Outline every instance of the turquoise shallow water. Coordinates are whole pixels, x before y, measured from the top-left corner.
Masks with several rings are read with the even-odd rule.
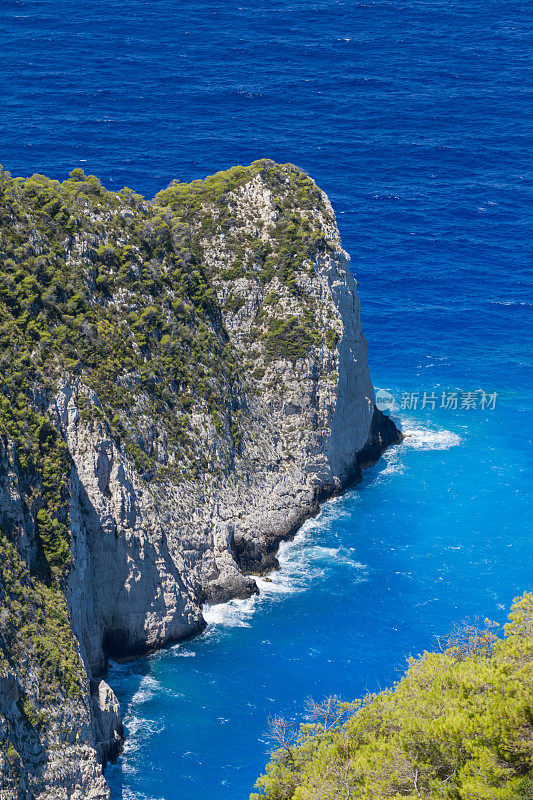
[[[532,584],[533,545],[530,510],[531,497],[526,475],[531,468],[530,444],[516,425],[520,403],[505,400],[484,418],[471,412],[413,415],[401,419],[408,438],[365,474],[363,483],[341,498],[326,504],[318,518],[307,523],[293,542],[281,546],[281,571],[271,576],[272,582],[260,581],[261,597],[207,609],[209,626],[204,635],[132,664],[114,666],[110,677],[125,709],[129,736],[121,762],[107,770],[116,798],[245,798],[266,757],[263,736],[269,715],[280,713],[298,720],[308,695],[319,698],[334,692],[351,699],[387,686],[401,675],[407,656],[436,646],[435,636],[447,634],[456,623],[479,616],[503,621],[511,598]]]
[[[298,717],[309,694],[319,698],[334,691],[349,699],[386,685],[400,676],[407,656],[430,646],[465,617],[486,616],[502,621],[514,595],[532,586],[531,488],[533,380],[531,232],[533,216],[532,97],[533,8],[529,0],[251,0],[243,6],[220,0],[3,0],[2,9],[1,161],[15,174],[45,173],[61,179],[76,165],[99,175],[110,189],[128,185],[150,197],[175,177],[188,180],[265,156],[302,165],[330,195],[359,286],[374,384],[395,393],[452,390],[498,392],[495,410],[407,410],[397,413],[410,437],[365,475],[362,485],[327,506],[282,553],[282,569],[257,599],[208,611],[209,627],[201,637],[132,664],[112,667],[110,678],[124,709],[128,738],[123,758],[107,770],[115,800],[245,800],[266,759],[261,739],[270,713]]]

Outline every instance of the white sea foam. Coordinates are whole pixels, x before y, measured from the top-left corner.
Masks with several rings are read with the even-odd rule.
[[[196,657],[196,652],[192,650],[184,648],[182,644],[178,643],[170,648],[170,649],[175,657],[180,657],[185,658]]]
[[[127,736],[124,744],[123,753],[123,761],[124,767],[133,770],[134,768],[128,760],[128,756],[139,749],[140,745],[144,743],[150,737],[155,734],[160,734],[165,728],[158,722],[144,717],[140,717],[133,713],[130,705],[124,720],[127,731]]]
[[[122,800],[166,800],[162,797],[157,797],[149,796],[143,793],[131,790],[125,787],[121,789],[122,794],[121,795]]]
[[[235,599],[222,604],[204,606],[203,615],[208,625],[228,627],[250,627],[253,615],[258,606],[268,599],[272,600],[280,596],[304,590],[311,576],[310,567],[311,556],[306,551],[306,544],[310,528],[309,523],[305,523],[293,541],[281,543],[277,557],[280,563],[280,570],[271,572],[268,576],[255,578],[261,594],[245,599]]]
[[[205,621],[210,625],[229,627],[250,627],[250,620],[253,614],[257,598],[255,596],[245,599],[237,599],[231,600],[225,603],[213,605],[205,604],[202,611]]]
[[[313,541],[318,532],[322,535],[329,530],[343,517],[349,515],[350,511],[343,502],[343,498],[339,497],[329,501],[315,518],[306,521],[302,526],[293,540],[281,543],[277,555],[281,569],[273,571],[266,576],[255,578],[260,594],[244,600],[231,600],[227,603],[214,605],[204,605],[203,614],[208,626],[223,627],[250,627],[254,612],[265,602],[275,602],[290,594],[305,592],[314,583],[324,575],[326,570],[341,563],[359,570],[364,570],[365,566],[353,559],[354,550],[337,547],[328,547],[317,544]]]
[[[149,675],[145,675],[142,679],[138,689],[131,700],[131,704],[137,706],[142,704],[150,700],[154,696],[155,692],[162,689],[161,684],[156,679]]]
[[[404,470],[404,464],[400,457],[398,448],[388,449],[383,455],[382,460],[378,467],[379,471],[375,479],[379,482],[391,475],[402,474]]]
[[[156,692],[164,690],[161,684],[150,675],[145,675],[142,679],[138,688],[128,705],[124,717],[124,723],[127,731],[127,735],[124,745],[122,759],[122,769],[125,774],[131,775],[136,774],[135,761],[130,758],[148,738],[155,734],[161,733],[164,729],[159,722],[136,714],[139,709],[140,715],[144,713],[140,707],[153,697]],[[138,796],[131,794],[131,798]],[[145,795],[138,795],[140,799]]]
[[[493,300],[488,302],[491,305],[515,306],[526,306],[528,307],[532,305],[531,302],[525,301],[501,300]]]
[[[418,424],[406,419],[402,425],[402,431],[405,437],[402,443],[402,447],[418,450],[445,450],[462,444],[464,440],[456,433],[443,429],[435,429],[427,427],[423,427]]]
[[[161,722],[137,716],[133,711],[133,702],[129,704],[124,718],[124,722],[127,733],[122,752],[121,763],[121,769],[124,774],[132,776],[138,773],[135,755],[151,736],[161,734],[165,729]],[[131,794],[131,798],[143,798],[146,796],[142,794],[137,795]]]

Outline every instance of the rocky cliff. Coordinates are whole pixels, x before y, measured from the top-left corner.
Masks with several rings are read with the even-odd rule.
[[[118,703],[105,681],[106,657],[139,653],[203,629],[202,604],[257,592],[253,576],[276,567],[275,549],[328,497],[344,489],[399,436],[392,422],[375,409],[355,284],[328,199],[302,170],[264,160],[188,184],[173,183],[150,203],[126,188],[115,194],[78,169],[63,184],[37,175],[24,181],[1,173],[0,392],[0,589],[2,596],[0,627],[0,799],[109,798],[100,765],[119,751],[122,733]]]

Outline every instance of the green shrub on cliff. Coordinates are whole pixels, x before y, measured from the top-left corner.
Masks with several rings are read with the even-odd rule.
[[[330,725],[320,711],[312,723],[303,725],[295,740],[291,739],[281,720],[275,722],[277,745],[265,774],[255,785],[262,793],[251,795],[252,800],[332,800],[339,798],[354,800],[416,799],[433,800],[516,800],[533,797],[533,594],[527,594],[514,602],[503,640],[497,640],[489,631],[466,630],[466,635],[451,641],[445,652],[425,653],[417,659],[410,659],[408,672],[395,688],[364,699],[359,709],[343,722],[339,718],[339,706],[334,702],[326,706]]]
[[[201,258],[203,242],[213,236],[223,234],[231,245],[234,261],[230,268],[222,271],[220,276],[225,280],[234,280],[246,274],[267,285],[275,276],[295,294],[299,293],[297,278],[307,260],[328,249],[322,230],[315,225],[309,212],[324,208],[324,200],[321,192],[307,175],[291,164],[280,165],[263,158],[246,167],[238,166],[189,184],[176,182],[156,195],[155,202],[160,206],[171,210],[174,237],[194,236],[196,251]],[[260,176],[272,194],[276,216],[269,233],[269,242],[259,241],[238,220],[237,190]]]
[[[27,676],[31,682],[38,678],[40,704],[55,703],[60,695],[77,696],[83,689],[83,675],[76,644],[70,628],[70,620],[64,595],[55,582],[48,586],[37,576],[33,576],[6,533],[2,531],[0,535],[0,592],[2,599],[2,608],[0,616],[0,668],[4,671],[15,665],[22,686]],[[43,721],[39,718],[34,718],[35,725]]]
[[[79,403],[84,419],[107,423],[117,443],[129,453],[142,473],[156,474],[155,447],[147,442],[145,421],[149,415],[162,421],[168,442],[186,458],[191,440],[181,398],[196,397],[208,412],[224,405],[239,375],[233,351],[228,350],[219,310],[194,237],[178,238],[169,214],[127,190],[117,193],[106,191],[97,179],[78,169],[63,184],[36,174],[25,181],[0,171],[0,356],[2,375],[0,401],[10,407],[0,415],[0,427],[22,445],[17,452],[22,465],[26,459],[28,425],[23,417],[40,412],[64,375],[80,386]],[[41,514],[43,541],[57,540],[59,528]],[[58,565],[59,553],[67,554],[55,541],[54,566]],[[179,472],[178,462],[169,470]],[[37,397],[41,408],[32,407]]]
[[[36,174],[25,180],[0,172],[0,360],[2,375],[0,402],[10,406],[5,415],[0,408],[0,430],[16,439],[21,466],[26,464],[30,414],[42,415],[54,391],[65,377],[78,387],[76,402],[84,421],[106,424],[117,445],[129,454],[141,474],[155,480],[194,472],[200,463],[194,452],[198,434],[191,421],[191,403],[197,412],[210,414],[218,434],[233,444],[241,439],[227,410],[241,390],[244,379],[239,352],[229,345],[222,312],[238,312],[245,303],[241,292],[228,291],[223,309],[216,303],[216,285],[247,276],[262,286],[274,279],[282,283],[300,305],[300,319],[280,319],[267,330],[254,330],[255,341],[265,346],[251,351],[250,358],[299,358],[320,342],[310,300],[300,288],[298,278],[309,273],[309,259],[326,250],[322,232],[313,222],[317,210],[324,210],[323,196],[309,177],[293,166],[261,160],[248,167],[236,167],[190,184],[173,184],[149,203],[128,189],[117,192],[106,191],[97,178],[75,168],[63,183]],[[238,191],[260,177],[275,206],[275,221],[268,241],[261,241],[237,215]],[[62,525],[66,524],[63,501],[46,502],[39,521],[45,558],[52,570],[61,569],[68,557]],[[205,258],[206,242],[221,240],[232,259],[217,271],[216,260]],[[64,485],[69,468],[55,459],[51,469],[57,486]],[[148,420],[159,420],[160,430],[154,434]],[[265,288],[268,304],[279,295]],[[164,461],[169,448],[174,456]]]
[[[287,319],[272,318],[268,330],[262,336],[267,358],[271,360],[282,359],[296,360],[307,356],[312,346],[320,343],[320,338],[296,317],[291,317]]]

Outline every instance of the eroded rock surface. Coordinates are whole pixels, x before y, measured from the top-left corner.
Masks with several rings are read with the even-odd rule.
[[[118,754],[123,734],[118,702],[104,680],[107,655],[125,656],[153,649],[203,629],[202,603],[248,596],[257,590],[253,576],[276,567],[276,546],[318,510],[319,502],[349,486],[399,436],[393,423],[375,408],[355,283],[328,198],[296,167],[263,161],[189,185],[175,184],[159,194],[151,206],[137,196],[110,194],[78,171],[65,185],[43,181],[48,207],[56,198],[77,222],[51,220],[56,246],[81,300],[65,299],[60,291],[40,295],[44,320],[48,302],[70,303],[76,317],[63,312],[67,331],[54,355],[51,380],[36,377],[28,391],[28,408],[54,429],[43,439],[66,453],[65,490],[54,505],[46,493],[46,456],[22,467],[14,426],[4,428],[0,477],[0,517],[5,534],[4,555],[18,566],[2,579],[10,616],[4,627],[5,650],[0,678],[1,799],[109,798],[100,765]],[[14,604],[20,584],[40,615],[55,607],[71,655],[50,671],[41,661],[54,647],[26,630],[29,656],[22,668],[22,652],[7,641],[28,622]],[[52,233],[36,228],[32,252],[46,260]],[[78,364],[66,349],[71,324],[83,350]],[[98,343],[106,352],[107,372],[98,365]],[[14,228],[24,226],[10,205]],[[24,224],[42,220],[33,210]],[[39,684],[51,682],[45,699]],[[114,354],[104,349],[109,341],[116,342]]]

